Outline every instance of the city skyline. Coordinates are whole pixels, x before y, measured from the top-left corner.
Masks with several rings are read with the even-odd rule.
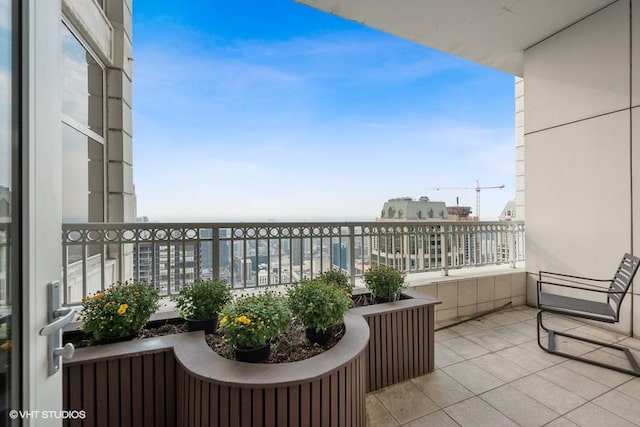
[[[475,206],[475,190],[427,192],[430,187],[473,187],[477,178],[481,185],[506,185],[503,191],[482,191],[482,220],[496,220],[506,203],[515,197],[513,77],[288,1],[280,0],[266,5],[253,1],[233,2],[195,2],[194,7],[180,9],[174,1],[134,4],[134,172],[139,214],[155,220],[245,221],[250,220],[372,219],[378,216],[383,202],[391,198],[427,196],[455,207],[457,196],[460,205]]]

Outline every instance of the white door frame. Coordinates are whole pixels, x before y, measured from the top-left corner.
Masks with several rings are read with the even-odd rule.
[[[39,330],[47,324],[47,283],[61,277],[61,142],[60,119],[61,103],[60,98],[60,25],[61,7],[60,0],[25,0],[21,2],[23,9],[22,50],[23,120],[23,236],[22,240],[23,264],[22,336],[23,340],[23,408],[14,408],[29,411],[62,411],[62,371],[52,376],[48,375],[47,337],[39,336]],[[23,420],[24,425],[61,425],[62,420],[34,416]]]

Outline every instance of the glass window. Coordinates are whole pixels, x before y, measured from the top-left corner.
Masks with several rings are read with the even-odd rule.
[[[103,145],[63,122],[62,129],[62,144],[63,148],[62,165],[62,188],[63,210],[63,222],[104,222],[104,192]]]
[[[10,185],[11,175],[11,74],[11,5],[9,0],[0,0],[0,189],[8,189]],[[0,203],[7,203],[2,201],[2,193],[0,193]],[[0,213],[2,208],[0,205]]]
[[[104,99],[103,94],[105,70],[74,35],[65,24],[61,22],[61,43],[62,135],[62,170],[63,222],[103,222],[105,217],[104,148]]]
[[[8,420],[7,412],[9,408],[16,407],[20,401],[20,362],[21,358],[20,331],[20,323],[12,320],[12,313],[15,313],[21,298],[15,297],[20,292],[18,273],[20,250],[19,241],[11,236],[16,236],[19,229],[19,218],[14,213],[19,202],[20,182],[18,175],[20,140],[18,116],[19,100],[18,79],[14,78],[18,73],[17,48],[19,40],[19,25],[17,9],[21,3],[17,0],[0,0],[0,420]]]
[[[103,102],[104,70],[100,65],[71,32],[63,22],[61,26],[62,54],[61,60],[62,88],[62,113],[99,135],[103,137]]]

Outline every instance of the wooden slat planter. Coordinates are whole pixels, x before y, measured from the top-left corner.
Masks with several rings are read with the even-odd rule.
[[[68,410],[85,410],[86,416],[85,420],[65,420],[65,425],[104,426],[176,426],[176,366],[173,348],[186,338],[198,340],[197,336],[185,337],[177,336],[152,338],[128,343],[121,343],[76,350],[78,357],[64,363],[63,376],[63,407]]]
[[[202,332],[189,333],[79,349],[73,359],[64,364],[64,408],[68,410],[86,410],[87,416],[82,425],[183,426],[270,426],[291,425],[365,426],[366,420],[365,396],[366,390],[366,347],[370,336],[366,321],[359,315],[348,313],[345,317],[345,334],[338,344],[326,352],[304,361],[280,364],[247,364],[222,358],[207,346]]]
[[[348,314],[345,318],[345,334],[338,344],[324,353],[303,361],[279,364],[247,364],[228,360],[207,349],[204,342],[175,348],[178,365],[178,390],[190,390],[178,397],[178,426],[240,425],[255,426],[310,425],[365,426],[366,355],[364,351],[369,338],[368,328],[362,317],[354,314]]]
[[[402,292],[405,298],[395,302],[359,307],[351,309],[352,313],[362,315],[368,323],[370,330],[370,339],[367,349],[367,393],[372,391],[432,372],[434,368],[434,336],[435,306],[441,302],[421,293],[408,289]]]
[[[439,302],[423,294],[407,290],[404,295],[410,298],[394,302],[350,309],[345,319],[346,333],[337,345],[328,351],[305,361],[282,364],[247,364],[222,358],[207,346],[202,331],[79,349],[73,359],[63,364],[64,410],[85,410],[86,420],[67,420],[64,425],[108,426],[266,426],[292,425],[365,426],[365,393],[431,372],[434,368],[434,308]]]

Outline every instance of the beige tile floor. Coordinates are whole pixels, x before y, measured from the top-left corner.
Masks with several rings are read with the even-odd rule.
[[[536,340],[536,310],[528,307],[517,307],[436,332],[435,372],[367,394],[367,425],[371,427],[402,426],[564,426],[612,427],[640,425],[640,378],[549,354],[539,349]],[[633,349],[636,358],[640,360],[640,340],[562,317],[551,316],[546,323],[560,330],[569,330],[612,342],[622,342]],[[622,365],[627,362],[609,350],[564,339],[559,341],[560,348],[574,354],[581,354],[594,359],[612,361]]]

